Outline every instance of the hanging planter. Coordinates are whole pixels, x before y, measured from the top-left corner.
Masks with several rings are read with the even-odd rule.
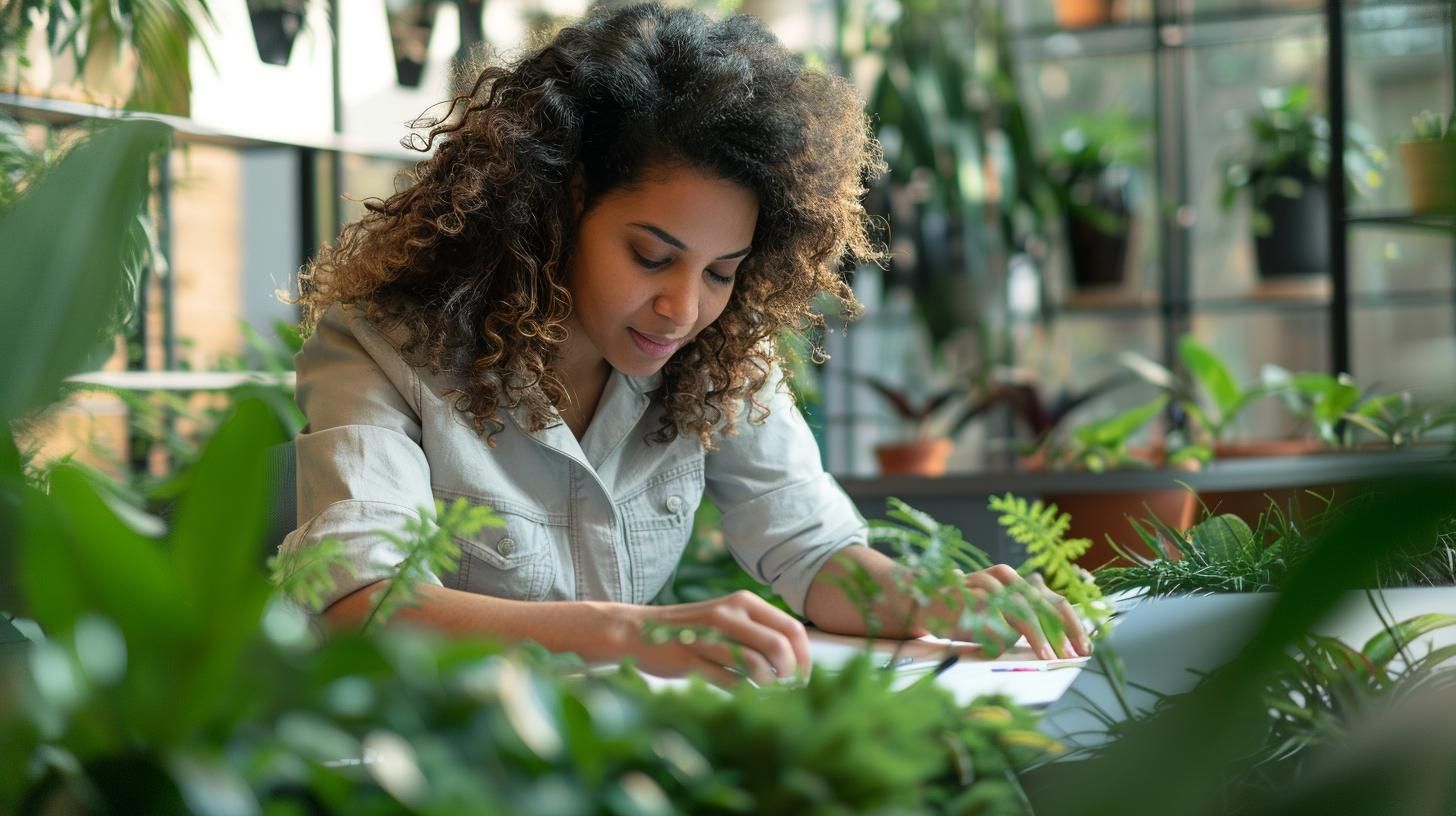
[[[438,3],[434,0],[387,0],[385,5],[393,52],[395,59],[397,83],[403,87],[417,88],[421,83],[428,54]]]
[[[248,0],[247,4],[255,42],[259,57],[264,63],[283,66],[288,64],[294,43],[302,28],[307,7],[306,0]]]

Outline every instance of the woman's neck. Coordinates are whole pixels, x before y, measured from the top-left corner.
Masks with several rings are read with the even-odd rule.
[[[587,342],[580,340],[580,332],[572,332],[562,347],[557,365],[566,393],[565,404],[556,406],[563,419],[578,439],[582,438],[594,415],[612,368],[602,355]]]

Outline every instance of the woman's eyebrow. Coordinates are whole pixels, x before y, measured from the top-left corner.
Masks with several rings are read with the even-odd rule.
[[[633,222],[631,226],[650,232],[663,241],[680,250],[687,251],[687,247],[682,241],[665,230],[652,224]],[[714,260],[728,260],[746,256],[751,250],[751,246],[718,257]]]

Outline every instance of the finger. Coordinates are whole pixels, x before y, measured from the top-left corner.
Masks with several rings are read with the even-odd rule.
[[[1036,655],[1042,659],[1054,659],[1055,653],[1048,644],[1034,613],[1024,597],[1010,595],[1015,610],[1000,609],[1001,613],[1009,625],[1027,639],[1028,645]],[[992,573],[993,568],[967,575],[967,584],[988,593],[996,593],[1004,597],[1009,593],[1008,585],[999,580],[999,576]]]
[[[1091,652],[1091,641],[1074,606],[1063,598],[1061,603],[1057,605],[1057,610],[1064,623],[1072,649],[1079,656],[1089,656]]]
[[[719,629],[727,638],[740,644],[746,652],[755,652],[767,659],[770,666],[771,676],[765,682],[778,678],[795,677],[800,667],[787,637],[778,631],[748,618],[746,611],[738,610]]]
[[[806,680],[812,668],[812,658],[810,642],[804,625],[796,619],[754,594],[752,602],[748,602],[745,608],[751,620],[777,631],[787,639],[799,674]]]
[[[1064,631],[1064,641],[1058,651],[1060,656],[1069,657],[1073,654],[1089,657],[1091,650],[1091,644],[1080,615],[1076,612],[1076,607],[1064,596],[1051,590],[1040,573],[1034,573],[1027,578],[1029,583],[1036,587],[1056,610]]]
[[[760,685],[775,682],[777,676],[769,660],[759,652],[735,642],[717,643],[699,641],[690,647],[698,657],[743,674]]]
[[[730,670],[722,665],[693,652],[690,657],[691,663],[684,674],[698,674],[714,685],[726,689],[733,689],[746,678],[741,674]]]
[[[983,575],[993,578],[1003,585],[1008,586],[1023,580],[1021,576],[1016,569],[1006,564],[997,564],[975,574]]]

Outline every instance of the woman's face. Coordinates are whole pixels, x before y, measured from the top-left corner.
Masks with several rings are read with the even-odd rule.
[[[657,372],[675,351],[719,317],[730,299],[737,269],[751,248],[758,211],[757,196],[746,187],[689,167],[674,165],[649,172],[640,184],[604,194],[579,220],[576,245],[567,267],[567,286],[573,296],[574,314],[568,324],[573,357],[600,358],[626,375],[645,376]]]

